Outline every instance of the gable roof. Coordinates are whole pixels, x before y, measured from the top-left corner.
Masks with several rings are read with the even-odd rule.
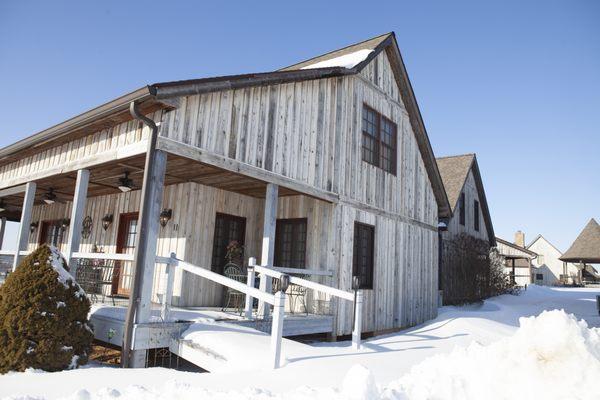
[[[411,84],[396,41],[395,34],[391,32],[351,45],[276,71],[268,72],[156,83],[132,92],[143,97],[145,101],[152,102],[153,109],[173,107],[173,99],[184,96],[254,86],[261,86],[358,74],[367,64],[383,51],[386,51],[414,132],[434,193],[438,207],[438,216],[443,217],[450,217],[451,210],[433,152]],[[54,140],[69,133],[70,129],[78,127],[79,118],[85,116],[85,128],[107,116],[98,109],[105,111],[107,107],[121,110],[129,104],[128,96],[124,96],[97,108],[89,111],[47,130],[42,131],[32,136],[0,150],[0,163],[11,158],[14,153],[29,147],[42,144],[50,146]],[[347,64],[348,57],[357,63]],[[361,51],[364,59],[355,56]],[[325,67],[320,67],[315,63],[324,63]],[[55,132],[55,127],[60,127],[60,132]],[[337,62],[341,58],[346,61]],[[310,65],[310,69],[302,69]]]
[[[525,247],[528,249],[534,245],[538,240],[544,240],[547,244],[553,248],[562,255],[564,253],[560,250],[554,245],[546,238],[541,234],[539,234]]]
[[[495,237],[496,241],[500,244],[510,248],[518,252],[524,253],[524,257],[530,256],[533,258],[537,257],[538,254],[530,250],[520,246],[514,243],[510,242],[498,237]],[[511,256],[506,254],[501,254],[505,256]]]
[[[472,171],[478,193],[479,200],[486,226],[489,240],[491,245],[495,246],[496,239],[491,218],[483,184],[475,154],[469,152],[469,154],[441,157],[436,159],[438,167],[451,208],[453,214],[457,206],[458,200],[466,182],[469,172]]]
[[[560,258],[560,260],[570,262],[600,263],[600,226],[593,217],[578,236],[571,246]]]

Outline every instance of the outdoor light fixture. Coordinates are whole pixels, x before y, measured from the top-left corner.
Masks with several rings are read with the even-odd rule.
[[[47,204],[51,204],[55,203],[56,199],[56,195],[54,193],[52,188],[50,188],[48,192],[44,195],[44,197],[43,201]]]
[[[123,192],[128,192],[132,190],[133,186],[133,181],[127,176],[129,175],[128,171],[124,171],[124,177],[119,178],[119,184],[118,188]]]
[[[106,214],[102,219],[102,226],[105,231],[107,230],[112,223],[113,221],[113,215],[111,214]]]
[[[38,222],[32,222],[30,225],[30,232],[33,233],[37,228],[39,224]]]
[[[70,224],[70,219],[68,218],[63,218],[61,221],[61,229],[64,231]]]
[[[165,227],[172,216],[172,209],[163,209],[163,210],[160,215],[160,225],[163,227]]]

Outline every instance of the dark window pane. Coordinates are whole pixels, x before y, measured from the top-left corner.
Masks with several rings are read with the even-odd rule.
[[[476,200],[474,200],[474,229],[477,231],[479,231],[480,227],[480,221],[479,206],[479,202]]]
[[[307,220],[304,218],[300,219],[281,219],[277,220],[275,249],[275,266],[289,268],[306,268],[305,261],[307,229]]]
[[[465,196],[464,192],[462,192],[459,199],[459,223],[464,226],[465,224]]]
[[[219,273],[223,273],[223,268],[227,262],[226,257],[227,251],[227,247],[232,241],[236,241],[242,246],[244,245],[245,235],[245,230],[246,218],[226,214],[216,213],[215,228],[213,242],[212,263],[211,267],[212,271]]]
[[[372,226],[359,223],[355,223],[354,230],[353,272],[353,276],[359,277],[359,287],[366,289],[373,289],[373,283],[374,251],[374,227]]]

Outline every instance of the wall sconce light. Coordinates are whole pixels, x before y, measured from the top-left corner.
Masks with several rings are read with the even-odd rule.
[[[47,204],[51,204],[55,203],[56,199],[56,195],[54,193],[52,188],[50,188],[46,194],[44,196],[43,201]]]
[[[170,219],[172,218],[172,209],[163,209],[163,210],[160,215],[160,225],[163,227],[165,227]]]
[[[70,218],[63,218],[61,221],[61,229],[64,231],[70,224]]]
[[[102,219],[102,226],[105,231],[107,230],[112,223],[113,221],[113,214],[106,214]]]
[[[32,222],[30,225],[30,232],[33,233],[38,227],[39,223],[37,222]]]
[[[133,188],[133,182],[129,177],[129,172],[125,171],[123,177],[119,178],[119,184],[118,188],[123,192],[128,192],[132,190]]]

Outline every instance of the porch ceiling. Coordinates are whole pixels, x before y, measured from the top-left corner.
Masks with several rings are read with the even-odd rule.
[[[187,182],[193,182],[254,197],[265,198],[266,182],[172,154],[168,154],[165,185],[169,185]],[[145,160],[145,154],[118,160],[89,168],[90,172],[90,178],[88,190],[88,197],[92,197],[118,193],[119,178],[124,176],[125,171],[129,173],[129,177],[133,182],[134,190],[141,189]],[[72,201],[74,193],[77,171],[48,177],[37,181],[35,204],[43,204],[44,196],[51,188],[56,196],[56,202],[65,202]],[[15,221],[19,220],[24,193],[3,197],[6,211],[0,212],[0,216],[6,216],[8,220]],[[279,191],[279,196],[287,196],[301,194],[295,191],[281,187]]]

